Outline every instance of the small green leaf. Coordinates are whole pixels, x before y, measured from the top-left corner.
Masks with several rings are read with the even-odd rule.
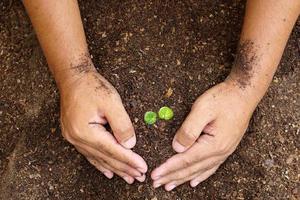
[[[144,116],[144,120],[146,124],[151,125],[155,123],[157,119],[157,115],[156,113],[151,111],[147,111]]]
[[[172,109],[166,106],[162,107],[161,107],[158,113],[160,119],[169,120],[173,118],[174,114]]]

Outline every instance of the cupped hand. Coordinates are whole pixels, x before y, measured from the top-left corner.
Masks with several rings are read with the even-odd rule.
[[[241,88],[229,81],[225,81],[208,90],[198,98],[192,107],[191,111],[174,137],[172,147],[178,153],[170,158],[164,163],[153,171],[151,176],[154,181],[152,185],[156,188],[165,184],[165,189],[169,191],[182,184],[190,180],[190,186],[194,187],[212,175],[225,160],[235,149],[239,143],[247,128],[249,121],[257,103],[249,98]]]
[[[123,106],[120,96],[111,84],[95,70],[85,70],[78,68],[80,72],[77,79],[61,88],[61,120],[62,134],[69,142],[75,146],[77,150],[85,156],[89,162],[93,165],[108,178],[112,178],[114,173],[120,176],[129,184],[133,183],[135,178],[142,183],[145,179],[145,174],[147,170],[147,166],[142,157],[130,150],[136,143],[136,138],[133,126],[129,117]],[[111,134],[104,125],[108,122],[113,132]]]

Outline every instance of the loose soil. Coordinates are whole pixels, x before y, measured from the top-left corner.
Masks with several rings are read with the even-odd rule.
[[[183,200],[198,199],[300,199],[300,193],[300,135],[300,21],[298,21],[289,40],[279,68],[267,93],[255,112],[247,132],[238,148],[212,177],[193,190],[186,184],[170,192],[152,188],[149,173],[145,183],[136,183],[128,185],[118,177],[108,180],[92,166],[61,136],[59,124],[59,94],[49,70],[29,20],[20,1],[2,0],[0,4],[0,199],[136,199],[150,200],[173,199]],[[223,80],[229,72],[233,62],[243,18],[245,1],[234,0],[226,1],[211,1],[207,0],[195,1],[109,1],[92,0],[79,2],[90,50],[94,63],[102,74],[117,88],[134,123],[138,140],[135,151],[144,157],[151,170],[174,153],[171,147],[171,141],[175,133],[187,114],[194,100],[207,89]],[[157,109],[165,104],[174,109],[175,120],[149,127],[143,123],[144,111]],[[168,90],[173,92],[170,97],[164,96]]]

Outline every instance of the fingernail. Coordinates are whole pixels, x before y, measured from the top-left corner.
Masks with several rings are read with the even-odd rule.
[[[161,186],[161,184],[159,183],[154,183],[153,186],[155,188],[157,188]]]
[[[131,184],[132,182],[132,180],[128,177],[123,177],[123,178],[127,183]]]
[[[139,177],[135,177],[135,179],[136,179],[140,182],[144,182],[146,177],[145,177],[144,173],[143,175]]]
[[[136,137],[132,136],[134,137],[129,138],[129,139],[122,143],[123,146],[129,149],[133,148],[135,146],[136,142]]]
[[[113,177],[113,173],[109,172],[104,172],[104,174],[107,178],[111,179]]]
[[[176,186],[177,185],[172,184],[174,185],[170,185],[166,187],[166,190],[169,191],[173,190]]]
[[[185,147],[175,140],[173,144],[173,147],[176,152],[184,152],[186,149],[186,147]]]
[[[195,187],[201,182],[197,181],[195,182],[191,182],[191,187]]]

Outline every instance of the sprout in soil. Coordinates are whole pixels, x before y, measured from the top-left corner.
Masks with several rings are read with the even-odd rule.
[[[158,113],[160,119],[169,120],[173,118],[174,114],[172,109],[166,106],[162,107],[161,107]]]
[[[155,123],[157,119],[157,115],[156,113],[151,111],[147,111],[144,116],[144,120],[146,124],[151,125]]]

